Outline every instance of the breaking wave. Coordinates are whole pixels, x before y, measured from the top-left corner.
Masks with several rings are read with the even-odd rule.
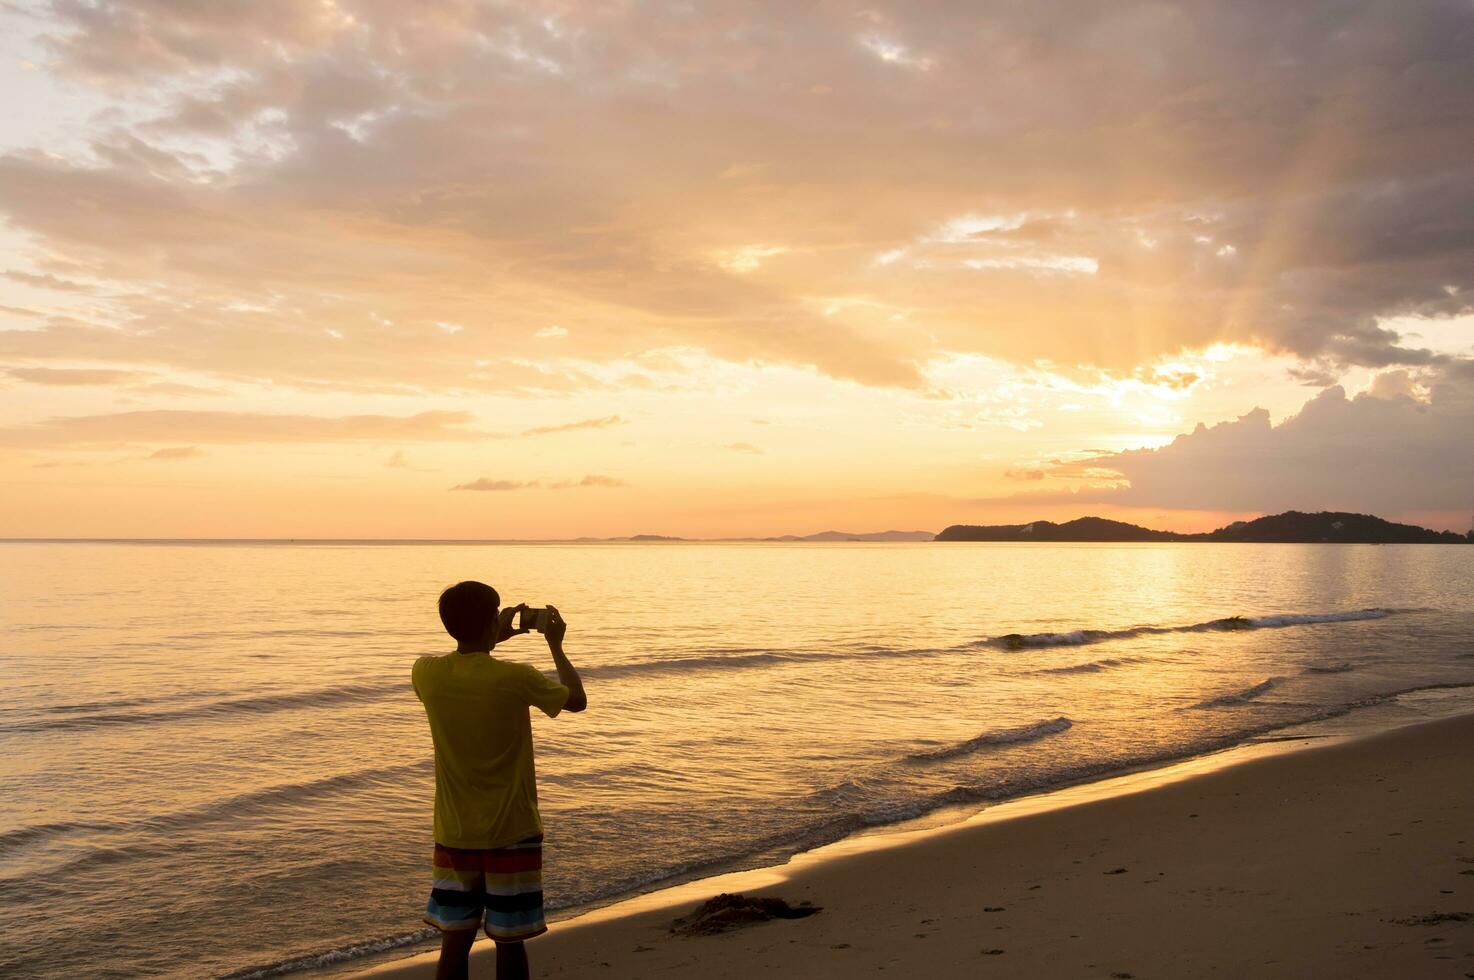
[[[1232,616],[1181,626],[1165,626],[1147,625],[1115,630],[1099,630],[1083,629],[1060,632],[1045,632],[1032,634],[1012,633],[979,641],[977,645],[1011,649],[1020,649],[1083,645],[1147,635],[1205,632],[1225,632],[1380,619],[1401,613],[1421,611],[1413,609],[1370,608],[1361,610],[1325,613],[1283,614],[1254,617]]]
[[[0,851],[67,836],[85,836],[89,838],[115,837],[126,834],[171,834],[196,828],[215,821],[236,820],[244,816],[266,814],[285,808],[299,808],[317,799],[371,787],[401,789],[407,777],[419,775],[427,781],[433,770],[433,761],[427,758],[406,764],[356,769],[319,778],[264,786],[216,799],[205,804],[152,814],[138,819],[109,822],[99,821],[56,821],[23,826],[0,834]]]
[[[101,702],[96,705],[66,705],[53,707],[47,710],[61,716],[0,724],[0,732],[32,732],[91,729],[119,725],[136,725],[178,720],[202,719],[234,714],[262,714],[297,708],[316,709],[326,705],[359,703],[405,694],[409,686],[407,681],[399,684],[358,684],[295,692],[220,699],[182,707],[137,711],[117,710],[128,702]]]
[[[1247,703],[1256,699],[1273,689],[1284,678],[1276,677],[1271,677],[1259,683],[1243,689],[1199,702],[1192,707],[1199,708],[1209,708],[1233,706]]]
[[[251,967],[223,975],[222,980],[261,980],[305,970],[316,970],[421,943],[437,935],[437,931],[433,929],[424,929],[413,932],[355,943],[318,953],[309,954],[283,960],[265,966]]]
[[[1045,674],[1070,674],[1097,673],[1113,668],[1146,662],[1147,658],[1137,657],[1123,657],[1119,658],[1108,658],[1069,666],[1039,669],[1036,673]]]
[[[949,759],[972,753],[987,747],[1027,743],[1070,729],[1074,723],[1070,719],[1062,716],[1053,719],[1043,720],[1030,725],[985,732],[969,740],[940,748],[914,753],[904,757],[909,761],[935,761]]]

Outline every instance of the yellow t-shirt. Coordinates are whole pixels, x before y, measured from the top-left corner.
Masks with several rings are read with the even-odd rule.
[[[449,847],[481,849],[505,846],[543,832],[538,807],[529,707],[535,705],[552,718],[562,710],[570,691],[532,667],[498,660],[485,653],[451,654],[418,658],[412,670],[413,688],[426,709],[434,746],[436,782],[434,833],[436,842]]]

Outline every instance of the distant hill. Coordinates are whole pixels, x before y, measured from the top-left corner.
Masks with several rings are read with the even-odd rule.
[[[803,536],[787,535],[760,539],[766,541],[793,542],[882,542],[909,541],[931,541],[937,539],[937,535],[928,531],[906,531],[892,530],[880,532],[856,533],[831,530]]]
[[[1153,530],[1127,523],[1096,517],[1083,517],[1061,524],[1042,520],[1026,524],[982,526],[970,525],[952,525],[936,535],[936,541],[988,541],[1115,542],[1184,540],[1186,536],[1172,532]]]
[[[616,542],[682,542],[686,541],[753,542],[867,542],[932,541],[938,537],[932,531],[905,531],[893,530],[878,532],[855,533],[830,530],[808,535],[788,535],[759,538],[755,537],[708,539],[692,539],[647,533],[616,537],[583,537],[572,539],[577,543]]]
[[[1088,516],[1057,525],[1047,520],[1018,525],[951,525],[936,536],[936,541],[1010,541],[1111,542],[1153,541],[1297,543],[1468,543],[1470,538],[1450,532],[1439,532],[1416,526],[1389,522],[1375,516],[1337,512],[1305,513],[1293,511],[1237,523],[1206,533],[1187,534],[1149,529],[1132,524]]]
[[[1244,522],[1237,522],[1211,532],[1204,539],[1218,541],[1263,542],[1400,543],[1468,543],[1468,537],[1451,532],[1440,532],[1413,525],[1390,522],[1374,516],[1340,512],[1322,512],[1313,514],[1291,511]]]

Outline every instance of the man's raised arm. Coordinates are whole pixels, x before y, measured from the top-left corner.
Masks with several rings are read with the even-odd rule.
[[[562,643],[567,627],[556,607],[549,606],[549,621],[545,631],[545,636],[556,667],[560,683],[569,689],[569,696],[564,706],[564,710],[577,713],[585,710],[587,706],[587,698],[578,672],[568,659],[562,648]]]

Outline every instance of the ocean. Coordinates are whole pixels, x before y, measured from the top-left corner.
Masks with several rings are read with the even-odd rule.
[[[0,543],[0,786],[0,974],[7,977],[272,976],[330,964],[353,964],[430,940],[420,918],[429,884],[433,774],[428,729],[408,681],[414,657],[451,650],[434,611],[438,590],[465,577],[491,582],[507,601],[558,605],[570,625],[566,646],[590,693],[587,713],[535,721],[550,909],[575,909],[694,874],[763,864],[861,830],[1225,748],[1319,719],[1414,717],[1425,691],[1467,697],[1474,682],[1474,547],[1412,545],[1080,544],[728,544]],[[498,648],[497,655],[553,669],[542,639],[528,635]]]

